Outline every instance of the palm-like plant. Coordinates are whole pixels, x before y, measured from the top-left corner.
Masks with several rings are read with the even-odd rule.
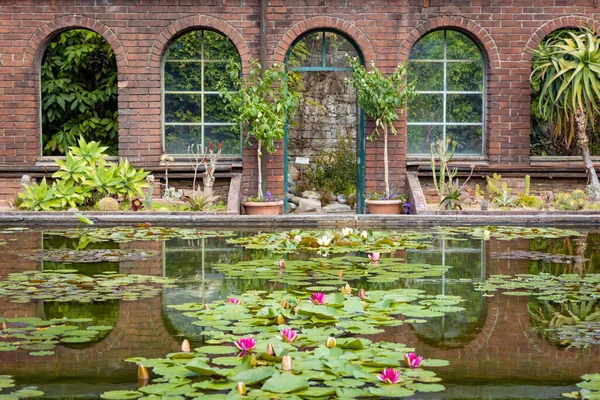
[[[582,149],[583,158],[588,177],[588,183],[596,188],[600,187],[599,181],[590,156],[587,127],[593,127],[600,108],[600,39],[589,27],[575,31],[560,31],[538,47],[533,54],[533,70],[530,77],[533,87],[539,89],[539,98],[532,105],[532,111],[539,118],[552,123],[554,136],[563,136],[568,146],[575,137],[577,145]]]

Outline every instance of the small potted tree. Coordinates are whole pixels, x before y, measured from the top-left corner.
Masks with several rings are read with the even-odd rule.
[[[373,118],[376,124],[374,132],[368,138],[373,141],[380,133],[380,129],[383,130],[384,146],[384,172],[385,190],[383,194],[377,193],[367,194],[366,204],[371,214],[381,214],[400,213],[405,198],[402,194],[390,191],[389,178],[388,133],[396,134],[396,130],[393,124],[406,110],[408,99],[415,94],[414,83],[407,84],[406,68],[403,64],[399,64],[391,75],[387,76],[380,72],[372,62],[371,69],[368,73],[357,58],[347,57],[352,70],[351,82],[357,94],[358,103],[367,115]]]
[[[227,69],[237,91],[234,92],[222,85],[220,93],[228,102],[227,108],[233,110],[235,121],[241,124],[246,136],[246,142],[250,144],[250,139],[255,138],[257,145],[258,171],[258,186],[256,195],[245,198],[242,203],[247,214],[278,214],[283,204],[283,200],[263,191],[263,172],[261,166],[263,150],[270,154],[275,154],[275,141],[284,138],[284,130],[287,118],[292,117],[297,109],[300,95],[296,87],[288,82],[284,66],[276,64],[269,68],[262,71],[259,63],[255,60],[250,60],[250,72],[244,80],[240,76],[240,65],[236,62],[229,62]]]

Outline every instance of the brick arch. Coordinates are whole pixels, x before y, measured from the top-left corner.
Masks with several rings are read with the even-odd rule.
[[[242,71],[244,74],[249,72],[249,61],[251,57],[249,48],[246,41],[239,31],[225,21],[215,17],[200,15],[195,15],[182,18],[173,22],[165,28],[162,31],[154,42],[151,50],[148,56],[148,67],[153,68],[160,68],[163,56],[172,40],[181,33],[195,29],[209,29],[214,30],[228,37],[236,47],[242,63]]]
[[[375,52],[372,44],[364,32],[350,22],[339,18],[328,16],[320,16],[306,19],[296,24],[287,31],[279,42],[274,55],[274,63],[283,63],[287,53],[294,41],[307,32],[314,30],[325,29],[330,29],[338,31],[349,37],[359,49],[364,60],[365,65],[369,65],[375,61]]]
[[[41,61],[47,45],[50,40],[57,34],[70,29],[88,29],[101,35],[111,46],[115,54],[118,70],[128,66],[127,54],[124,47],[116,34],[108,27],[98,20],[81,15],[74,15],[65,16],[59,17],[48,22],[39,28],[37,30],[31,39],[30,39],[23,55],[23,65],[34,70]]]
[[[422,37],[430,31],[441,29],[453,29],[461,31],[469,35],[478,44],[489,67],[492,70],[500,68],[500,57],[497,45],[491,36],[482,26],[471,20],[458,16],[439,16],[428,20],[417,26],[408,33],[401,45],[398,52],[398,57],[399,61],[404,62],[408,60],[410,52],[414,44]]]
[[[530,63],[532,58],[532,53],[546,36],[554,31],[565,28],[582,28],[589,25],[596,33],[600,32],[600,23],[586,16],[580,15],[572,15],[568,16],[564,16],[548,21],[536,29],[522,51],[520,61]]]

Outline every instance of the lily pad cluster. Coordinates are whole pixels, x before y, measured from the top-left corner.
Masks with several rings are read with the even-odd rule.
[[[29,398],[37,398],[44,395],[45,393],[34,386],[30,386],[24,387],[7,394],[3,393],[7,389],[13,389],[16,387],[16,383],[14,379],[11,375],[0,375],[0,395],[0,400],[13,400]]]
[[[89,242],[93,243],[111,241],[119,243],[135,241],[164,241],[176,238],[185,239],[199,239],[213,237],[229,237],[235,234],[230,231],[202,231],[191,228],[163,227],[153,227],[141,224],[143,226],[100,228],[72,229],[61,231],[44,232],[51,235],[57,235],[70,238],[84,238]]]
[[[564,397],[576,399],[582,399],[595,400],[600,399],[600,374],[596,373],[597,374],[587,374],[582,376],[583,381],[576,385],[582,390],[565,393],[562,393]]]
[[[339,286],[360,279],[365,279],[369,282],[378,283],[393,283],[400,279],[438,277],[443,275],[450,267],[441,265],[435,265],[416,263],[406,264],[402,258],[382,257],[376,262],[370,261],[367,257],[351,256],[343,256],[329,259],[323,258],[313,258],[306,260],[260,259],[239,262],[233,265],[229,264],[214,264],[211,268],[222,273],[227,277],[242,279],[258,279],[281,283],[291,287],[298,286],[309,286],[306,290],[327,292],[339,290]]]
[[[589,261],[589,259],[582,257],[563,254],[552,254],[534,251],[511,251],[509,252],[494,252],[490,253],[490,257],[497,259],[503,259],[526,260],[549,262],[549,263],[566,264],[583,263]]]
[[[89,326],[85,328],[80,325],[93,321],[87,318],[71,319],[64,318],[60,319],[45,320],[31,316],[30,318],[0,318],[1,327],[0,334],[0,351],[14,351],[19,349],[26,350],[33,356],[46,356],[54,354],[54,350],[58,344],[64,344],[85,343],[99,340],[111,331],[113,326]]]
[[[557,238],[584,236],[578,231],[554,228],[522,227],[508,226],[481,226],[479,227],[435,227],[436,230],[446,235],[457,235],[455,234],[466,235],[478,239],[488,240],[492,238],[499,240],[533,239],[538,238],[552,239]]]
[[[134,301],[143,298],[149,298],[159,294],[163,287],[170,287],[176,280],[171,278],[139,275],[128,275],[111,272],[90,276],[74,273],[74,270],[59,270],[51,272],[37,271],[30,271],[9,274],[6,279],[0,281],[0,296],[10,297],[10,302],[25,303],[36,300],[68,302],[88,302],[114,300]]]
[[[329,253],[368,252],[376,251],[381,252],[391,252],[395,250],[411,248],[422,249],[429,246],[423,240],[429,238],[431,235],[412,232],[399,233],[395,232],[382,232],[369,230],[361,231],[347,228],[341,230],[313,231],[294,230],[281,232],[263,233],[240,238],[228,239],[228,243],[239,244],[249,249],[262,249],[271,251],[275,253],[294,253],[299,251],[318,252],[322,254]]]
[[[238,398],[243,394],[250,398],[312,398],[405,397],[420,392],[436,392],[444,390],[434,372],[423,368],[450,365],[446,360],[425,360],[410,354],[416,350],[399,343],[377,342],[351,336],[359,333],[365,335],[383,332],[381,326],[396,326],[408,322],[414,323],[425,322],[424,318],[435,317],[462,310],[458,305],[463,300],[452,296],[427,296],[421,290],[409,289],[361,292],[356,297],[350,287],[349,292],[328,294],[285,291],[269,293],[258,291],[247,292],[239,297],[206,305],[195,303],[171,306],[196,319],[194,324],[206,327],[207,344],[188,353],[173,353],[162,359],[133,358],[128,360],[152,368],[154,373],[161,376],[149,385],[140,387],[137,391],[104,393],[103,398],[137,398],[148,395],[174,395],[212,399]]]
[[[45,261],[67,263],[86,263],[130,261],[128,260],[142,261],[156,256],[159,252],[139,249],[55,249],[51,250],[40,250],[24,255],[25,258],[37,261]]]

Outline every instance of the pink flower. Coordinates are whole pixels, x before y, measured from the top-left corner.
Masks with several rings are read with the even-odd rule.
[[[230,298],[226,300],[228,301],[225,302],[232,304],[241,304],[241,300],[237,298],[233,297]]]
[[[362,300],[366,295],[366,291],[362,288],[361,288],[358,293],[358,297]]]
[[[377,376],[378,379],[385,383],[390,384],[394,384],[399,380],[401,372],[400,371],[396,371],[392,368],[386,368],[378,375]]]
[[[380,253],[376,252],[372,252],[372,253],[368,255],[368,257],[370,260],[370,261],[374,263],[379,261],[380,259]]]
[[[279,261],[279,267],[281,268],[285,268],[286,265],[285,260],[281,259]]]
[[[407,368],[417,368],[421,365],[423,358],[422,356],[418,356],[414,353],[405,353],[404,358],[405,364]]]
[[[325,294],[321,292],[316,292],[309,296],[309,301],[314,304],[320,305],[324,303],[324,300]]]
[[[256,346],[256,342],[253,338],[249,337],[243,337],[234,342],[236,346],[240,351],[241,351],[244,356],[246,352],[251,352],[254,348]]]
[[[280,330],[280,339],[284,342],[289,343],[293,342],[296,338],[297,336],[297,332],[292,329],[287,328]]]

